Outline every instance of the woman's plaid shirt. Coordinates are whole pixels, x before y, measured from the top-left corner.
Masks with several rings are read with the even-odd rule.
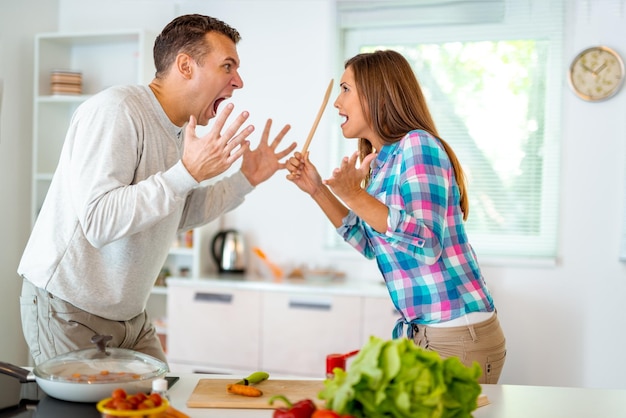
[[[450,320],[471,312],[480,311],[493,311],[494,306],[492,298],[483,278],[474,252],[468,241],[459,203],[460,197],[452,166],[444,149],[436,138],[422,130],[410,131],[401,141],[383,146],[372,166],[371,180],[367,188],[368,193],[388,206],[387,229],[386,233],[378,233],[350,211],[337,231],[351,245],[369,259],[375,258],[395,307],[402,315],[394,331],[394,337],[401,335],[404,323],[430,324]],[[407,335],[412,336],[412,327],[408,326]]]

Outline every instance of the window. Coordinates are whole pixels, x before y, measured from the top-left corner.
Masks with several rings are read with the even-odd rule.
[[[557,256],[557,236],[560,108],[563,78],[561,54],[562,44],[562,4],[554,0],[490,0],[399,2],[353,1],[339,1],[339,16],[344,58],[376,49],[394,49],[403,54],[411,63],[425,93],[440,134],[455,150],[468,176],[470,207],[467,229],[472,244],[481,259],[544,259],[552,262]],[[356,147],[356,141],[339,141],[338,155],[349,155]]]

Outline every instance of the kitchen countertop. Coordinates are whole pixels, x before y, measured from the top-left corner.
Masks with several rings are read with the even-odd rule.
[[[377,297],[390,297],[383,281],[361,280],[350,278],[331,279],[325,280],[301,279],[283,279],[276,281],[256,276],[238,275],[220,275],[196,278],[170,277],[165,282],[169,285],[198,288],[208,287],[215,288],[251,290],[259,290],[285,292],[321,293],[326,294]]]
[[[626,390],[592,389],[560,387],[550,387],[511,385],[482,385],[483,391],[487,396],[490,403],[474,411],[473,418],[583,418],[596,417],[609,418],[626,416]],[[189,374],[177,374],[182,378],[169,390],[173,406],[192,417],[239,418],[265,417],[270,418],[274,412],[270,409],[264,410],[186,408],[185,403],[193,391],[199,379],[207,378],[207,375]],[[232,379],[234,376],[222,376],[210,375],[211,378],[221,378]]]
[[[487,395],[489,404],[476,409],[473,413],[473,418],[583,418],[596,417],[609,418],[626,417],[626,390],[596,389],[511,385],[482,385],[483,393]],[[216,375],[175,373],[171,375],[181,377],[171,388],[169,392],[171,402],[174,407],[193,418],[271,418],[274,410],[245,409],[187,408],[186,403],[200,379],[211,378],[236,379],[240,377],[229,375]],[[10,409],[0,411],[0,418],[17,417],[62,418],[78,416],[83,418],[100,417],[94,405],[60,401],[44,396],[37,404],[31,404],[18,410]]]

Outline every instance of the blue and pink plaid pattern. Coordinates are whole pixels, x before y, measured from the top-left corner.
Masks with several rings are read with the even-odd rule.
[[[394,338],[402,333],[403,323],[430,324],[450,320],[471,312],[480,311],[494,311],[493,301],[482,275],[474,252],[467,239],[459,203],[460,197],[452,166],[447,154],[436,138],[424,131],[410,131],[401,141],[383,147],[373,165],[372,176],[367,192],[387,205],[389,209],[387,231],[383,234],[377,232],[350,211],[337,231],[347,242],[369,259],[375,258],[394,304],[403,317],[394,331]],[[409,325],[408,334],[413,334]]]

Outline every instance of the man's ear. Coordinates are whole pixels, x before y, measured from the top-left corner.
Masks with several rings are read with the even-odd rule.
[[[188,55],[183,53],[179,53],[176,58],[176,66],[178,73],[186,79],[191,78],[193,71],[194,64],[193,59]]]

